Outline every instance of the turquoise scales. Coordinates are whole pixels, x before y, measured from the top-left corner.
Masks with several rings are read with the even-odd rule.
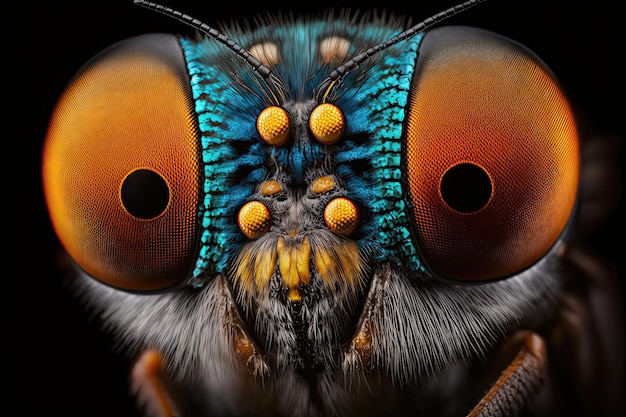
[[[243,94],[234,87],[234,78],[225,71],[226,61],[217,57],[224,54],[223,47],[214,43],[180,39],[187,65],[201,134],[202,156],[204,167],[204,200],[200,210],[202,229],[200,253],[193,273],[195,279],[208,272],[225,273],[229,265],[238,234],[232,220],[237,210],[254,191],[255,185],[262,181],[267,173],[263,163],[271,156],[281,165],[289,167],[295,179],[300,181],[305,167],[316,159],[323,159],[326,154],[326,146],[315,142],[272,148],[262,145],[255,127],[255,118],[267,104],[255,94]],[[336,144],[333,159],[337,166],[337,173],[346,184],[351,198],[367,207],[371,215],[368,222],[362,225],[364,235],[356,244],[370,247],[378,260],[401,261],[413,271],[424,271],[411,239],[406,201],[407,192],[402,183],[402,136],[409,91],[419,45],[423,35],[419,34],[410,40],[392,48],[366,68],[365,77],[356,70],[339,87],[334,102],[344,112],[347,127],[345,138]],[[315,49],[308,46],[331,34],[338,34],[352,41],[351,55],[362,45],[367,46],[398,32],[394,29],[373,24],[356,34],[356,25],[334,22],[334,26],[325,21],[306,21],[274,28],[270,34],[265,28],[237,40],[245,45],[275,39],[287,56],[299,56],[286,64],[287,68],[271,68],[284,84],[288,93],[301,97],[287,97],[293,100],[310,100],[318,93],[316,89],[332,69],[313,64]],[[248,85],[253,85],[256,75],[242,63],[236,74]],[[301,53],[311,48],[311,55]]]

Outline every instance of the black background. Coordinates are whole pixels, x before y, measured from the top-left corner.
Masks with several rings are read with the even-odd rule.
[[[5,222],[12,233],[5,241],[9,288],[5,290],[6,339],[3,344],[9,351],[4,368],[9,370],[9,402],[16,404],[20,413],[73,416],[134,415],[135,411],[127,395],[127,364],[123,358],[112,353],[109,339],[90,325],[88,316],[61,286],[62,276],[54,262],[60,248],[48,221],[40,185],[40,167],[41,147],[49,115],[63,87],[82,64],[99,51],[116,41],[138,34],[157,31],[190,34],[191,30],[180,23],[122,0],[93,2],[72,0],[63,2],[27,3],[10,5],[4,12],[4,27],[13,27],[4,37],[6,47],[3,67],[11,73],[5,76],[4,90],[15,95],[4,102],[10,113],[5,121],[5,144],[9,146],[4,158],[5,176]],[[618,24],[621,14],[609,0],[587,2],[522,0],[518,1],[491,0],[445,23],[478,26],[504,34],[530,47],[554,70],[577,108],[585,115],[584,126],[598,133],[624,137],[623,32]],[[454,4],[455,0],[355,2],[346,1],[281,2],[264,1],[256,3],[167,0],[164,4],[190,14],[210,25],[227,20],[253,17],[256,13],[276,10],[312,13],[331,7],[349,6],[353,9],[375,8],[412,16],[416,22]],[[622,199],[619,206],[588,242],[624,272],[623,231],[619,222],[624,206]]]

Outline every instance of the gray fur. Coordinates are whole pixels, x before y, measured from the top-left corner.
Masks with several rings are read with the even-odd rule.
[[[355,312],[349,308],[343,312],[332,296],[302,310],[309,324],[308,335],[315,348],[315,357],[325,366],[312,390],[297,371],[298,356],[292,318],[285,304],[271,298],[260,305],[252,331],[265,340],[269,351],[277,355],[269,360],[274,366],[268,379],[256,382],[261,397],[252,396],[247,392],[256,384],[231,347],[224,312],[230,295],[220,289],[219,277],[202,288],[148,295],[128,294],[103,285],[85,275],[78,276],[75,289],[132,355],[145,348],[157,349],[164,354],[172,377],[177,381],[202,388],[215,415],[228,415],[240,408],[249,406],[242,398],[276,397],[279,409],[294,410],[296,415],[342,415],[351,403],[350,398],[359,398],[363,389],[377,381],[389,381],[398,388],[414,385],[427,392],[468,362],[484,357],[490,348],[514,327],[532,326],[553,307],[559,287],[558,272],[554,268],[555,250],[550,255],[527,271],[507,280],[476,286],[458,286],[415,280],[388,264],[376,265],[372,277],[372,289],[381,294],[372,330],[373,354],[379,379],[369,377],[357,366],[342,370],[346,354],[339,344],[346,322],[345,314]],[[322,405],[320,409],[313,405],[312,400]],[[443,386],[452,386],[450,381]]]

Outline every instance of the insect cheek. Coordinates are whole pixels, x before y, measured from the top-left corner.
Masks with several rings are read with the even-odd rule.
[[[567,225],[575,205],[579,166],[577,128],[570,106],[550,71],[530,52],[518,44],[488,32],[467,28],[441,28],[427,34],[420,49],[408,110],[404,156],[406,164],[405,176],[412,205],[411,214],[420,250],[428,267],[437,275],[455,281],[471,282],[504,278],[524,270],[544,256],[559,239]]]
[[[201,179],[198,132],[187,73],[177,39],[168,35],[146,35],[121,42],[104,51],[85,66],[68,85],[54,110],[47,134],[42,157],[42,172],[45,195],[52,223],[63,246],[78,265],[91,276],[112,286],[131,291],[153,291],[166,289],[182,282],[188,275],[196,256]]]

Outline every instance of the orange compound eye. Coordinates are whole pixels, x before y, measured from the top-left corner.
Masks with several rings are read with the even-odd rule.
[[[560,238],[574,210],[579,172],[578,137],[576,124],[570,106],[554,77],[544,64],[524,47],[500,36],[476,29],[451,27],[433,30],[424,37],[417,62],[407,113],[406,140],[404,151],[405,176],[409,192],[412,219],[423,260],[433,274],[452,281],[469,282],[494,280],[517,274],[541,259]]]
[[[258,201],[250,201],[243,206],[239,211],[238,216],[238,225],[241,231],[247,238],[252,239],[257,237],[268,231],[272,223],[270,211],[264,204]]]
[[[359,222],[359,212],[357,206],[350,200],[343,197],[333,199],[329,202],[324,211],[324,219],[327,226],[330,230],[336,233],[347,236],[351,235],[357,229]]]
[[[338,107],[329,103],[323,103],[314,108],[310,116],[309,125],[311,132],[316,139],[323,144],[330,145],[338,141],[343,136],[345,129],[345,122],[344,115]]]
[[[104,51],[80,71],[68,85],[55,108],[50,122],[42,157],[42,179],[51,222],[61,243],[79,267],[94,278],[114,287],[134,291],[150,291],[163,290],[180,284],[187,278],[197,255],[198,221],[201,185],[199,137],[187,72],[178,41],[173,35],[146,35],[123,41]]]
[[[282,146],[289,140],[290,123],[288,114],[283,108],[276,106],[271,106],[264,109],[258,116],[256,124],[257,130],[262,139],[268,144],[274,146]]]

